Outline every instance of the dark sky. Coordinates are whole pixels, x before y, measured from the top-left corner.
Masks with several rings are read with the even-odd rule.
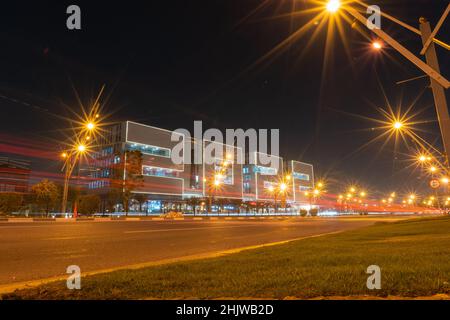
[[[286,158],[311,162],[315,165],[317,174],[337,183],[357,182],[367,187],[383,190],[397,189],[408,190],[426,182],[418,179],[419,173],[406,168],[407,149],[402,142],[395,148],[393,139],[381,150],[383,140],[357,152],[359,147],[377,136],[381,131],[369,130],[379,125],[353,115],[383,119],[373,106],[386,107],[381,88],[385,91],[393,106],[403,105],[404,109],[420,95],[412,111],[425,110],[417,119],[426,120],[436,119],[431,92],[426,77],[403,85],[395,85],[397,81],[424,74],[392,49],[386,47],[381,54],[369,50],[367,39],[345,22],[343,26],[347,47],[339,36],[329,43],[330,57],[326,68],[324,64],[326,29],[306,48],[316,26],[294,41],[283,51],[253,68],[248,67],[312,18],[314,14],[296,15],[294,19],[284,16],[292,10],[293,0],[255,0],[89,1],[19,1],[2,2],[0,14],[0,109],[0,133],[40,141],[51,141],[60,137],[59,131],[69,125],[50,114],[69,116],[67,105],[79,110],[74,93],[74,88],[86,104],[95,96],[103,83],[107,86],[109,121],[132,120],[170,129],[191,128],[194,120],[204,120],[204,127],[229,128],[279,128],[281,133],[281,154]],[[385,11],[416,27],[420,16],[426,16],[434,26],[448,2],[444,0],[372,0]],[[383,28],[416,54],[420,51],[420,37],[383,19]],[[82,12],[82,31],[69,31],[66,27],[66,7],[71,4],[80,5]],[[436,121],[420,127],[423,137],[440,148],[439,129]],[[450,77],[448,52],[438,47],[442,74]],[[311,1],[296,0],[295,5],[298,10],[314,7]],[[440,39],[449,42],[449,20],[438,35]],[[248,15],[264,2],[262,8],[250,16]]]

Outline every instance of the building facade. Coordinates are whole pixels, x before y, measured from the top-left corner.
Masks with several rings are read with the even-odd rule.
[[[128,178],[124,155],[128,151],[139,151],[142,156],[141,181],[132,191],[134,198],[139,199],[139,204],[135,201],[131,201],[131,210],[151,214],[161,213],[170,210],[179,210],[192,213],[213,212],[239,212],[258,209],[258,204],[264,203],[266,207],[277,200],[272,191],[278,186],[284,175],[289,174],[292,178],[283,200],[293,210],[307,203],[301,193],[314,187],[313,165],[292,161],[285,163],[281,157],[277,157],[278,161],[276,169],[261,162],[258,152],[244,156],[242,148],[206,140],[200,141],[187,137],[180,133],[147,125],[126,121],[103,129],[91,159],[87,165],[88,178],[87,188],[93,192],[98,192],[107,203],[108,193],[115,184]],[[202,151],[201,161],[194,161],[194,154],[199,147]],[[171,159],[173,152],[183,160],[176,163]],[[244,165],[236,160],[247,158]],[[249,157],[254,157],[255,161],[250,164]],[[192,161],[185,161],[188,157]]]
[[[0,157],[0,192],[25,193],[29,191],[29,182],[31,169],[30,168],[31,163],[26,160],[18,159],[7,157]]]

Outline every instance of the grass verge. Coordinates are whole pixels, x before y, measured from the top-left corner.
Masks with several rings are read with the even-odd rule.
[[[360,295],[416,297],[450,293],[450,217],[427,219],[417,219],[385,224],[384,223],[344,233],[296,241],[291,243],[247,251],[222,257],[133,270],[124,270],[82,278],[82,290],[67,290],[65,282],[50,283],[36,288],[26,289],[3,295],[2,299],[143,299],[148,298],[163,299],[260,298],[280,299],[292,297],[301,298],[310,298],[328,296],[353,296]],[[368,290],[366,286],[367,277],[366,270],[369,265],[377,265],[381,267],[382,277],[381,290]]]

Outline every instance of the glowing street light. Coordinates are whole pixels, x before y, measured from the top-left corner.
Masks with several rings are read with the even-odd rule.
[[[61,155],[62,158],[64,159],[68,157],[68,154],[65,152],[64,151]]]
[[[373,49],[378,50],[382,49],[383,46],[381,42],[379,41],[374,41],[372,44]]]
[[[400,130],[404,125],[402,122],[398,121],[397,121],[393,123],[393,128],[396,130]]]
[[[89,122],[86,124],[86,128],[91,131],[95,128],[95,124],[93,122]]]
[[[339,0],[331,0],[327,3],[326,7],[327,11],[331,12],[329,13],[333,13],[337,12],[341,5],[341,4]]]
[[[432,173],[436,173],[438,170],[435,166],[431,166],[429,169],[430,172]]]
[[[81,153],[85,152],[86,150],[86,146],[82,144],[81,144],[77,146],[77,151]]]
[[[280,189],[283,193],[287,188],[287,185],[285,183],[281,183],[280,185]]]
[[[445,184],[449,184],[449,178],[447,177],[442,177],[441,180],[442,183]]]
[[[361,191],[360,194],[361,197],[365,197],[366,196],[366,192],[365,191]]]

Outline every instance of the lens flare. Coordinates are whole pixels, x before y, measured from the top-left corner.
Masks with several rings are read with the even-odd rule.
[[[333,13],[337,12],[341,5],[341,4],[339,0],[331,0],[327,3],[326,7],[327,11],[331,12],[329,13]]]

